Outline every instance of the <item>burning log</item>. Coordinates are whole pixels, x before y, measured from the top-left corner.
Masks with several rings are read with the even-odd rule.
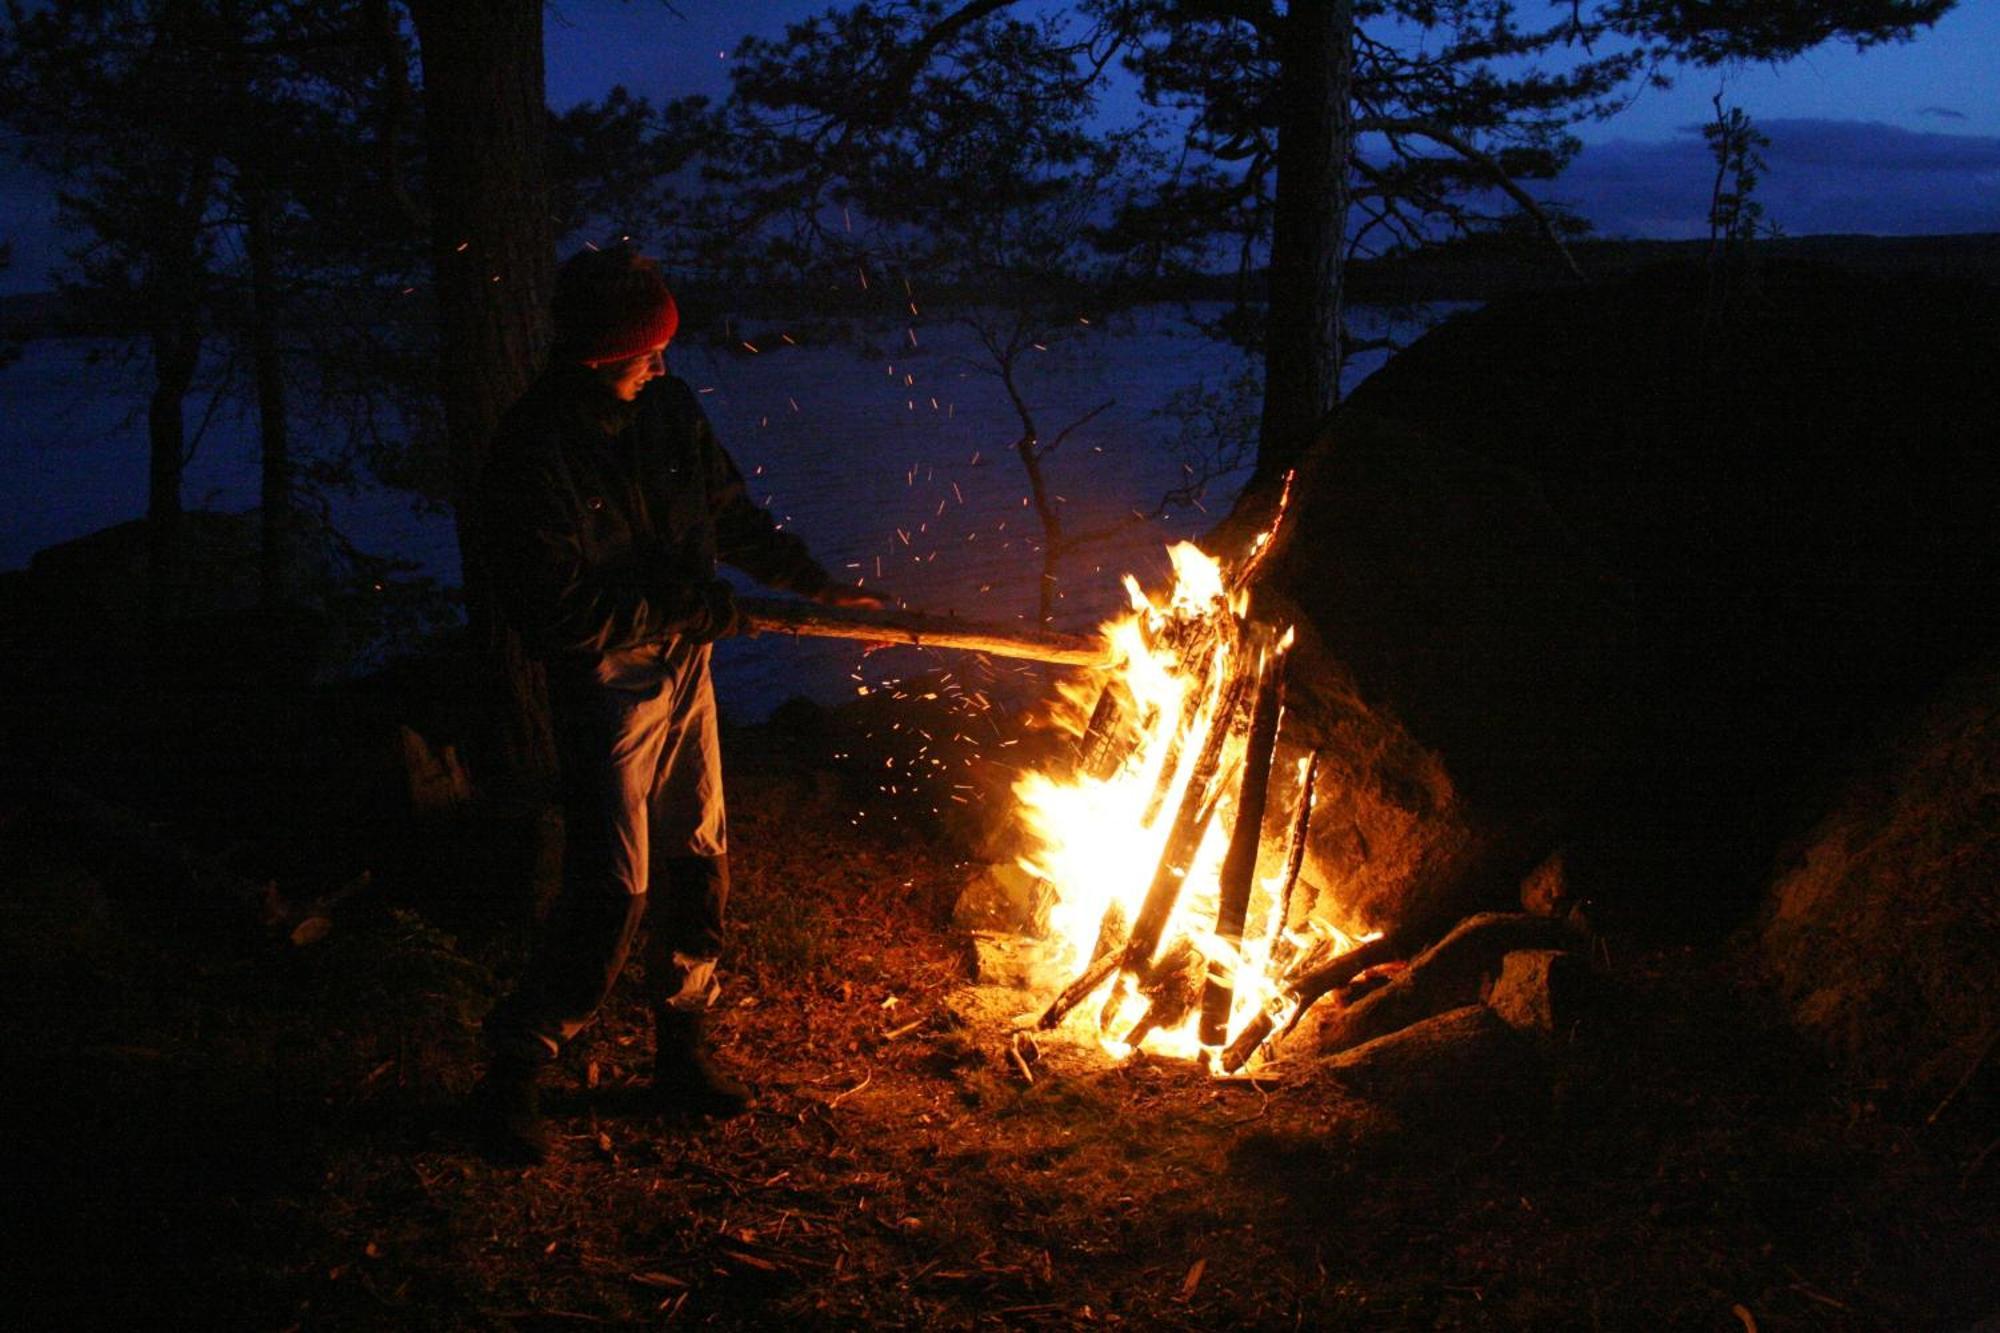
[[[1092,956],[1093,961],[1104,956],[1121,952],[1126,941],[1129,937],[1129,928],[1122,906],[1114,900],[1106,909],[1100,923],[1099,932],[1093,947]]]
[[[1291,1010],[1293,1024],[1314,1001],[1337,987],[1347,984],[1363,971],[1398,958],[1398,945],[1383,936],[1363,943],[1313,969],[1288,975],[1284,988],[1286,1004],[1258,1013],[1222,1053],[1221,1064],[1225,1072],[1235,1073],[1272,1037],[1287,1006]],[[1310,964],[1314,955],[1300,961]]]
[[[755,633],[775,632],[917,646],[951,648],[1056,664],[1101,667],[1110,665],[1110,651],[1102,638],[973,621],[908,611],[834,607],[786,599],[742,597],[735,602],[747,631]]]
[[[1288,538],[1297,524],[1287,526],[1285,522],[1290,506],[1292,491],[1297,474],[1296,468],[1285,472],[1269,522],[1237,564],[1230,580],[1232,590],[1250,588],[1257,575],[1279,545],[1281,536]]]
[[[1230,681],[1217,707],[1215,718],[1193,767],[1179,809],[1125,949],[1127,965],[1141,970],[1150,964],[1216,806],[1213,790],[1224,747],[1247,694],[1248,678],[1240,674]]]
[[[1130,692],[1114,680],[1105,686],[1100,694],[1086,728],[1075,747],[1075,770],[1084,777],[1101,781],[1115,772],[1133,746],[1135,738],[1129,735],[1127,725],[1132,703]]]
[[[1110,952],[1096,959],[1056,997],[1038,1021],[1038,1026],[1044,1029],[1054,1029],[1077,1006],[1116,972],[1123,961],[1123,952]]]
[[[1102,983],[1124,966],[1140,972],[1149,967],[1216,804],[1210,799],[1225,744],[1247,692],[1247,678],[1239,675],[1227,686],[1202,749],[1196,759],[1178,811],[1146,895],[1123,950],[1100,958],[1059,994],[1039,1020],[1041,1028],[1054,1028]]]
[[[1194,1009],[1202,984],[1205,969],[1201,958],[1187,939],[1179,939],[1149,972],[1138,989],[1150,1001],[1144,1015],[1125,1039],[1125,1043],[1136,1050],[1155,1029],[1171,1030],[1180,1026]]]
[[[1321,751],[1314,750],[1303,777],[1296,816],[1290,833],[1285,870],[1279,897],[1283,905],[1280,924],[1287,927],[1295,918],[1293,896],[1300,882],[1314,805],[1316,784],[1321,761]]]
[[[1183,700],[1180,714],[1171,733],[1162,766],[1141,821],[1150,827],[1158,817],[1179,767],[1183,744],[1192,731],[1202,703],[1209,695],[1208,681],[1219,654],[1221,635],[1217,622],[1221,616],[1171,626],[1166,638],[1167,646],[1188,664],[1188,676],[1198,687],[1189,689]]]
[[[1084,779],[1103,781],[1116,772],[1139,741],[1130,724],[1135,703],[1129,690],[1115,679],[1103,686],[1083,734],[1077,740],[1073,754],[1073,773]],[[1045,937],[1048,931],[1049,917],[1059,898],[1058,889],[1044,877],[1037,880],[1032,891],[1035,902],[1028,929],[1036,937]],[[1113,925],[1108,912],[1092,959],[1103,954],[1105,934]],[[1122,943],[1124,924],[1121,913],[1115,926]]]
[[[1258,678],[1234,826],[1221,870],[1215,934],[1229,945],[1240,947],[1257,861],[1285,687],[1282,662],[1285,645],[1271,643],[1268,628],[1257,636],[1263,639],[1257,670]],[[1200,1036],[1204,1046],[1219,1046],[1225,1041],[1234,992],[1232,962],[1227,981],[1212,969],[1203,990]]]

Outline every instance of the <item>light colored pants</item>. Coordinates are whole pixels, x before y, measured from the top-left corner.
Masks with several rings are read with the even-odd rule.
[[[487,1019],[487,1037],[497,1055],[533,1061],[550,1059],[596,1015],[622,970],[650,901],[652,918],[642,959],[648,1001],[656,1008],[705,1009],[716,995],[715,964],[721,950],[728,885],[726,829],[717,712],[709,668],[710,646],[674,640],[604,658],[592,666],[554,662],[549,671],[551,705],[561,765],[565,829],[563,886],[523,982]]]

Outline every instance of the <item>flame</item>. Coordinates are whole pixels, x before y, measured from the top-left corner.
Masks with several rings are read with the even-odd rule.
[[[1219,564],[1190,543],[1169,548],[1175,579],[1162,595],[1150,596],[1128,575],[1124,581],[1133,611],[1103,627],[1121,665],[1069,691],[1056,707],[1061,724],[1083,737],[1098,696],[1110,689],[1122,700],[1126,733],[1138,738],[1108,773],[1034,771],[1014,786],[1029,846],[1018,864],[1051,886],[1047,934],[1053,943],[1044,980],[1053,991],[1088,968],[1109,922],[1117,944],[1138,916],[1204,745],[1218,723],[1232,678],[1257,667],[1231,629],[1245,610],[1243,594],[1232,595]],[[1291,1001],[1282,983],[1287,965],[1330,940],[1341,952],[1355,943],[1322,921],[1285,922],[1285,856],[1259,858],[1281,869],[1254,881],[1241,941],[1216,934],[1221,865],[1235,818],[1236,782],[1218,782],[1214,813],[1194,853],[1145,978],[1125,972],[1074,1008],[1065,1024],[1091,1033],[1116,1058],[1137,1049],[1186,1058],[1206,1058],[1199,1034],[1200,980],[1211,979],[1233,986],[1228,1032],[1232,1038],[1261,1013],[1278,1026],[1290,1017]],[[1240,771],[1246,740],[1237,733],[1225,739],[1216,773]],[[1135,1032],[1167,991],[1159,1006],[1172,1019]],[[1300,759],[1287,790],[1301,792],[1310,760]],[[1263,651],[1282,654],[1293,642],[1289,628]]]

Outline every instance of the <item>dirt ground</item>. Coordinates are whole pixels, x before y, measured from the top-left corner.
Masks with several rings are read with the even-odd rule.
[[[0,831],[0,964],[7,1029],[8,1323],[16,1327],[565,1329],[601,1326],[872,1327],[1959,1329],[2000,1325],[2000,1173],[1986,1084],[1935,1107],[1899,1105],[1884,1089],[1846,1086],[1766,1019],[1726,948],[1610,940],[1610,973],[1569,1036],[1478,1085],[1384,1099],[1302,1064],[1274,1084],[1216,1083],[1189,1066],[1146,1058],[1115,1066],[1092,1052],[1047,1041],[1028,1081],[1009,1054],[1009,1018],[1038,997],[974,988],[948,910],[967,871],[950,845],[898,828],[856,828],[841,782],[754,732],[731,735],[736,938],[717,1024],[733,1062],[761,1087],[758,1109],[728,1124],[658,1123],[632,1111],[651,1037],[626,997],[562,1061],[551,1097],[559,1150],[543,1169],[499,1170],[472,1152],[459,1104],[478,1071],[476,1021],[522,962],[522,914],[469,906],[476,886],[384,881],[342,909],[330,937],[304,950],[274,945],[223,905],[194,903],[95,865],[86,848],[18,808]]]

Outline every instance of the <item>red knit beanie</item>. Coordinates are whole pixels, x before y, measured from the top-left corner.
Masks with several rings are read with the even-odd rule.
[[[670,341],[678,328],[678,308],[654,261],[626,245],[604,250],[585,249],[570,258],[558,270],[552,307],[558,358],[590,365],[602,365],[637,358]]]

